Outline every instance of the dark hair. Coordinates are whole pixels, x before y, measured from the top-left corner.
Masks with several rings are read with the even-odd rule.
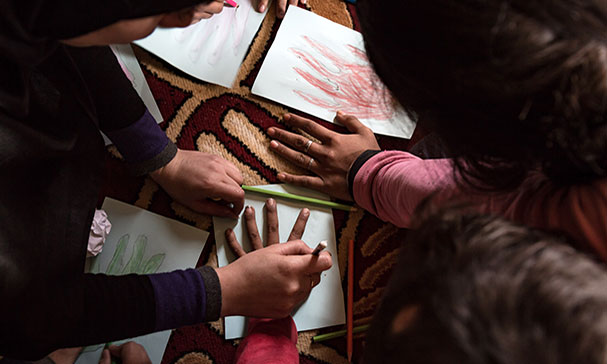
[[[603,0],[401,0],[382,5],[372,0],[359,0],[357,9],[368,55],[378,75],[405,109],[417,115],[420,121],[439,134],[452,156],[456,157],[456,166],[468,183],[502,188],[516,187],[530,170],[541,170],[558,183],[576,183],[607,175],[607,3]]]
[[[607,273],[603,266],[564,243],[564,239],[509,222],[501,218],[472,214],[463,214],[458,210],[449,210],[429,217],[419,228],[410,232],[402,249],[399,263],[395,269],[368,333],[364,363],[405,363],[409,364],[468,363],[472,364],[499,363],[563,364],[568,363],[603,364],[607,355]]]

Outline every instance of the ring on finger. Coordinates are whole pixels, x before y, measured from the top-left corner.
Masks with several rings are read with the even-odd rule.
[[[307,169],[310,170],[313,162],[314,162],[314,158],[310,158],[309,162],[307,164]]]
[[[310,148],[313,143],[313,142],[310,138],[305,145],[304,148],[304,153],[307,153],[308,152]]]

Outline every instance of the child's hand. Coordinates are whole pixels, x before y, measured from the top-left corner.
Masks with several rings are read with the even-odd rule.
[[[225,231],[227,243],[239,258],[230,264],[217,270],[222,292],[222,301],[221,316],[238,315],[253,317],[281,318],[289,315],[294,308],[307,298],[312,288],[320,283],[320,273],[332,267],[332,258],[328,252],[322,252],[318,257],[311,254],[313,250],[301,240],[310,211],[306,208],[301,211],[286,243],[278,244],[278,220],[275,200],[269,199],[266,203],[266,220],[268,224],[268,239],[265,249],[255,222],[255,211],[249,206],[245,211],[244,217],[253,251],[247,254],[238,242],[233,231]]]
[[[366,150],[380,150],[379,146],[373,132],[353,116],[343,114],[338,112],[335,120],[346,127],[353,134],[343,134],[332,131],[311,120],[294,115],[287,114],[283,117],[287,124],[304,131],[320,141],[320,143],[314,142],[304,136],[276,128],[268,128],[268,134],[277,140],[271,140],[270,148],[280,155],[297,165],[313,172],[317,176],[306,176],[294,175],[282,172],[277,175],[280,181],[290,183],[318,190],[344,200],[351,200],[348,190],[347,174],[354,161]]]
[[[175,157],[167,165],[149,174],[160,186],[176,200],[195,211],[214,216],[237,218],[244,205],[244,192],[240,186],[244,182],[240,171],[230,162],[219,156],[202,152],[183,150],[179,149]]]
[[[307,0],[276,0],[276,11],[277,17],[282,19],[286,13],[287,5],[292,5],[296,6],[300,2],[303,4],[305,4]],[[263,12],[266,10],[269,0],[259,0],[257,8],[258,12]]]

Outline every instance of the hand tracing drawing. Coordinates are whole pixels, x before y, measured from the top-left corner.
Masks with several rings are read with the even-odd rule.
[[[394,115],[394,110],[392,98],[389,92],[376,75],[371,66],[364,51],[350,44],[346,46],[352,56],[340,55],[319,41],[307,36],[301,36],[309,47],[303,48],[292,47],[288,49],[304,63],[303,67],[299,65],[292,67],[305,81],[316,89],[322,91],[323,98],[302,90],[292,90],[298,95],[308,102],[322,108],[328,109],[334,112],[339,111],[356,116],[361,119],[390,120]]]
[[[103,273],[110,275],[143,274],[152,274],[158,272],[165,258],[165,253],[156,254],[148,259],[144,259],[147,246],[148,239],[146,235],[139,235],[132,247],[132,253],[126,265],[124,264],[127,248],[129,244],[130,235],[125,233],[119,240],[111,260],[106,269]],[[102,273],[97,260],[95,260],[91,269],[91,273]]]
[[[345,323],[345,309],[338,264],[335,260],[333,267],[322,273],[322,278],[318,286],[314,288],[305,302],[293,311],[293,315],[298,331],[310,330],[328,326],[339,325]],[[312,205],[304,205],[310,209],[307,228],[301,239],[313,248],[319,242],[324,240],[328,242],[327,251],[337,257],[337,249],[333,216],[329,208]],[[228,246],[225,236],[226,229],[233,229],[235,235],[245,251],[251,251],[251,245],[246,230],[243,216],[238,220],[214,217],[213,220],[217,250],[218,266],[223,267],[236,258]],[[302,203],[285,200],[279,200],[276,205],[280,221],[278,229],[280,237],[285,241],[302,207]],[[225,318],[225,339],[242,338],[246,332],[246,318],[241,316],[230,316]],[[265,214],[263,212],[267,196],[254,193],[247,193],[245,202],[247,206],[253,206],[255,211],[259,231],[264,231]],[[318,192],[290,185],[289,184],[257,186],[263,189],[291,193],[314,198],[325,199],[329,197]]]
[[[254,8],[255,0],[240,0],[238,9],[225,7],[221,13],[192,25],[184,29],[177,29],[157,28],[150,36],[135,43],[162,58],[169,63],[187,73],[202,80],[228,87],[232,86],[242,62],[253,39],[263,20],[265,13],[258,13]]]
[[[291,5],[281,24],[275,39],[263,62],[252,89],[252,93],[280,103],[333,123],[337,111],[357,117],[361,122],[376,133],[399,137],[410,138],[416,125],[401,107],[394,102],[391,94],[375,73],[366,56],[362,35],[354,30],[333,22],[309,11]]]
[[[195,266],[209,233],[177,221],[164,217],[125,203],[106,198],[102,207],[107,213],[108,217],[112,223],[112,229],[104,245],[103,251],[96,257],[89,260],[91,267],[87,271],[93,273],[103,273],[107,275],[148,274],[169,272],[174,270],[191,268]],[[170,335],[172,331],[167,330],[129,339],[144,346],[152,363],[160,363]],[[104,343],[86,347],[77,360],[76,364],[95,364],[99,363]],[[118,345],[125,340],[113,342]]]

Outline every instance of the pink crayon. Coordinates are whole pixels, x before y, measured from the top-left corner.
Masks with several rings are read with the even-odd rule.
[[[238,3],[234,2],[236,1],[230,0],[224,0],[224,5],[226,5],[230,7],[236,8],[239,7]]]

